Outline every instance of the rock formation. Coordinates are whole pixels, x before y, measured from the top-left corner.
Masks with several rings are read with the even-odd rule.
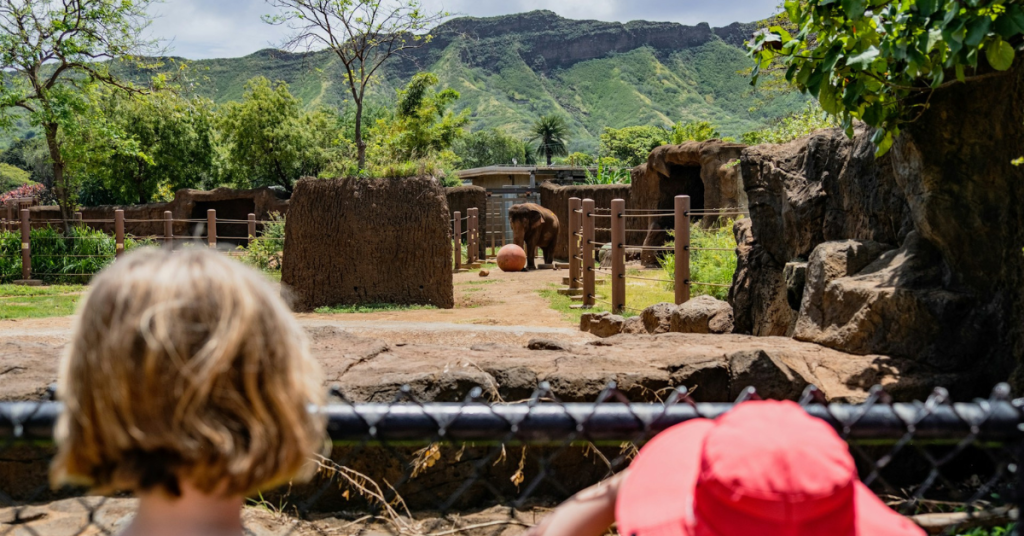
[[[957,373],[961,386],[981,395],[1010,376],[1024,349],[1024,295],[1024,212],[1019,201],[1024,193],[1024,170],[1011,165],[1012,158],[1024,154],[1024,106],[1018,97],[1024,88],[1024,61],[1012,69],[949,85],[935,92],[920,119],[908,125],[887,155],[876,159],[870,131],[860,126],[850,140],[839,130],[824,130],[787,144],[750,147],[741,154],[741,170],[750,204],[751,222],[736,223],[739,263],[729,298],[735,312],[736,331],[761,335],[787,334],[852,354],[880,354],[909,359],[938,370]]]

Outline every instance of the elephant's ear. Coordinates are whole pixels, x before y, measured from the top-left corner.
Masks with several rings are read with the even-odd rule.
[[[537,213],[537,220],[530,227],[535,228],[539,227],[545,223],[546,221],[545,217],[541,214]]]

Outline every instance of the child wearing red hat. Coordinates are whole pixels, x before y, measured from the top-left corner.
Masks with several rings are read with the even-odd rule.
[[[626,472],[577,494],[530,531],[531,536],[601,536],[614,521],[623,536],[924,536],[924,531],[886,506],[861,483],[847,445],[828,424],[810,416],[794,402],[756,401],[744,403],[716,420],[693,420],[668,429],[645,446]]]

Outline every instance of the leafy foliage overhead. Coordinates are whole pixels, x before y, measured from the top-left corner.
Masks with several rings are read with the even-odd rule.
[[[1024,9],[1018,0],[786,0],[784,6],[789,19],[795,26],[795,34],[779,26],[770,27],[751,43],[751,50],[758,63],[752,73],[755,84],[760,71],[781,63],[787,80],[816,98],[826,112],[840,117],[848,135],[852,135],[853,120],[858,119],[877,129],[873,139],[879,155],[887,152],[904,123],[911,121],[928,106],[928,94],[938,88],[991,72],[1008,70],[1014,61],[1024,28]]]

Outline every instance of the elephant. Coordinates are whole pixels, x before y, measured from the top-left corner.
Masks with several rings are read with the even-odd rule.
[[[537,204],[531,203],[525,203],[512,206],[508,211],[510,222],[513,232],[513,240],[516,245],[524,249],[527,255],[527,265],[526,270],[536,270],[535,261],[537,247],[542,249],[545,264],[552,265],[554,258],[554,250],[558,240],[560,224],[556,215],[551,211]]]

